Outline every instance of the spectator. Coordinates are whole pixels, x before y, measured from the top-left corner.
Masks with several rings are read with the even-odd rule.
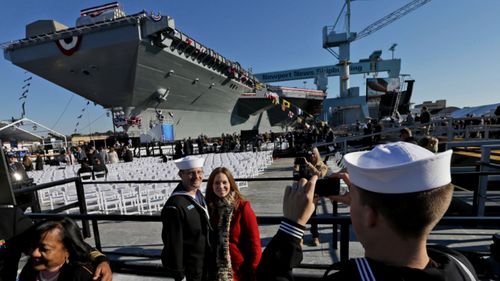
[[[35,170],[43,170],[43,159],[41,155],[37,153],[36,155],[35,164]]]
[[[411,143],[416,144],[416,142],[412,135],[412,130],[406,127],[400,130],[400,141],[407,142]]]
[[[129,148],[128,146],[124,146],[123,149],[122,153],[122,157],[125,163],[126,162],[132,162],[133,160],[133,153]]]
[[[206,196],[211,222],[214,230],[214,240],[213,244],[215,256],[215,265],[210,267],[214,270],[211,273],[211,280],[255,281],[255,271],[259,263],[261,255],[261,246],[258,226],[256,217],[248,201],[242,196],[232,175],[228,169],[224,167],[220,167],[213,170],[209,177],[207,185]]]
[[[8,153],[7,155],[8,163],[8,167],[10,176],[13,183],[21,183],[27,180],[28,178],[24,165],[18,162],[15,154],[13,153]]]
[[[110,163],[109,156],[109,154],[106,147],[101,147],[99,150],[99,154],[103,164],[107,164]]]
[[[110,164],[114,164],[119,162],[119,158],[117,153],[113,147],[111,147],[109,151],[109,160]]]
[[[425,134],[427,135],[429,133],[430,129],[431,115],[427,107],[425,106],[423,106],[421,110],[420,119],[420,123],[425,126],[423,127],[424,133]]]
[[[84,241],[78,225],[69,218],[65,218],[58,221],[43,221],[35,226],[34,235],[30,244],[32,246],[29,260],[28,260],[19,276],[19,281],[58,280],[63,281],[77,281],[93,280],[94,274],[94,269],[91,262],[90,253],[91,249]]]
[[[101,162],[99,158],[96,158],[95,162],[92,168],[94,176],[94,178],[98,178],[107,177],[108,173],[108,170],[105,164]]]
[[[80,178],[84,180],[88,180],[93,177],[92,176],[91,174],[92,172],[92,167],[89,165],[87,161],[83,161],[80,168],[77,170],[77,174]],[[90,172],[90,176],[89,174]]]
[[[434,153],[437,153],[438,151],[438,144],[439,142],[437,138],[429,136],[425,136],[421,139],[420,139],[418,144],[422,147],[423,147]]]
[[[23,158],[23,163],[22,163],[25,169],[25,171],[32,171],[34,170],[33,163],[31,159],[31,157],[26,154]]]
[[[321,178],[327,175],[328,170],[328,166],[322,161],[321,156],[317,147],[313,147],[308,154],[309,156],[304,159],[305,163],[306,171],[305,177],[308,179],[315,175]],[[311,229],[310,229],[312,237],[312,246],[319,246],[320,244],[319,236],[318,227],[317,223],[311,223]],[[316,210],[314,210],[312,216],[316,216]]]
[[[76,158],[80,164],[87,159],[87,156],[85,152],[81,147],[77,147],[76,156]]]
[[[71,151],[72,150],[68,150],[65,155],[64,160],[67,166],[68,165],[74,165],[78,162],[77,161],[75,157]]]

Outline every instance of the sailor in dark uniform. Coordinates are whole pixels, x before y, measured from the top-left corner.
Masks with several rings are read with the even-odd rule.
[[[478,279],[470,262],[462,254],[442,246],[430,247],[426,245],[429,234],[433,228],[443,216],[451,201],[453,190],[451,182],[450,165],[452,150],[437,154],[413,144],[402,142],[376,146],[372,151],[353,152],[344,156],[348,174],[336,174],[348,184],[350,192],[344,195],[330,197],[330,199],[350,204],[350,209],[352,224],[357,237],[365,249],[365,257],[352,259],[333,274],[326,274],[325,280],[361,280],[365,281],[382,280],[403,280],[407,281],[420,280],[451,280],[458,281]],[[276,234],[264,252],[258,270],[258,280],[293,280],[291,270],[302,261],[302,251],[299,244],[304,232],[304,227],[314,209],[313,198],[317,177],[313,177],[309,182],[303,179],[285,191],[283,211],[285,218]]]
[[[179,169],[179,175],[181,179],[181,183],[177,186],[167,201],[161,213],[163,225],[162,234],[162,238],[164,245],[161,257],[163,266],[171,273],[176,280],[205,280],[206,276],[206,259],[210,250],[209,237],[210,226],[209,218],[204,197],[199,190],[203,180],[203,167],[204,159],[193,156],[189,156],[173,161]]]
[[[11,205],[0,205],[0,280],[5,281],[12,280],[12,281],[16,280],[18,265],[21,255],[26,245],[26,241],[29,241],[29,234],[28,230],[33,226],[32,220],[27,217],[23,214],[22,210]]]

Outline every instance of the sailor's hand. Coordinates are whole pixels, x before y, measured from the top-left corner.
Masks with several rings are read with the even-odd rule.
[[[305,225],[311,216],[315,209],[314,200],[314,192],[317,176],[314,176],[308,181],[303,178],[300,181],[296,182],[291,186],[287,186],[284,196],[283,203],[283,213],[284,217],[293,221],[301,225]]]
[[[332,201],[334,201],[342,203],[349,205],[351,204],[351,197],[349,191],[348,191],[343,194],[337,195],[332,195],[327,197]],[[330,177],[337,178],[339,178],[343,180],[350,189],[351,185],[351,184],[348,173],[344,172],[339,172],[331,175]]]
[[[93,280],[110,281],[112,281],[112,271],[108,262],[106,261],[99,263],[95,271],[94,275]]]

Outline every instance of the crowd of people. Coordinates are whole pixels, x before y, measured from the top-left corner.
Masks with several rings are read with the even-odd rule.
[[[329,176],[343,179],[350,189],[346,194],[327,196],[331,200],[349,204],[353,228],[365,251],[365,258],[352,259],[333,274],[325,274],[327,280],[477,280],[474,268],[462,254],[444,247],[427,247],[427,237],[449,206],[453,190],[450,171],[451,151],[435,153],[410,142],[397,142],[377,146],[369,151],[353,152],[344,156],[347,169]],[[203,181],[204,158],[189,156],[175,160],[181,181],[164,205],[161,214],[163,228],[161,235],[164,246],[160,259],[166,271],[177,280],[293,280],[292,269],[302,261],[302,242],[305,226],[315,210],[314,190],[317,179],[326,175],[326,169],[314,147],[304,163],[307,175],[286,188],[283,203],[283,220],[277,233],[262,254],[257,220],[249,201],[242,196],[230,171],[223,167],[217,168],[209,175],[205,197],[199,190]],[[40,222],[33,226],[20,210],[10,206],[2,206],[0,225],[0,272],[3,280],[15,280],[15,270],[22,251],[31,257],[19,276],[19,280],[91,280],[96,277],[111,280],[109,265],[86,245],[76,224],[68,219]]]

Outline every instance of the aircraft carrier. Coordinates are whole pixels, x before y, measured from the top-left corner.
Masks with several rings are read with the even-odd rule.
[[[4,56],[14,64],[75,93],[112,111],[115,126],[122,126],[133,136],[146,133],[156,125],[166,123],[171,124],[176,139],[203,134],[211,136],[251,129],[281,131],[291,117],[265,97],[267,86],[261,83],[252,74],[241,67],[238,62],[232,61],[176,29],[174,19],[168,16],[148,14],[144,12],[126,16],[118,2],[82,10],[74,28],[69,28],[53,20],[40,20],[26,25],[26,38],[4,44]],[[311,114],[319,114],[326,95],[320,91],[295,89],[295,91],[282,91],[297,107],[301,107]]]

